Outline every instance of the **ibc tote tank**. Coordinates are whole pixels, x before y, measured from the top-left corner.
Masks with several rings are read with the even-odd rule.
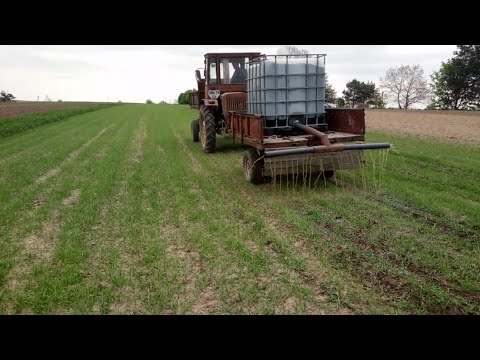
[[[260,115],[266,118],[266,127],[278,127],[289,126],[289,120],[295,119],[308,124],[319,124],[324,122],[325,106],[325,54],[305,54],[303,55],[264,55],[250,62],[248,68],[247,91],[247,103],[249,113]]]

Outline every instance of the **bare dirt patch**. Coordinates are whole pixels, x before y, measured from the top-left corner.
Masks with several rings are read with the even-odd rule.
[[[51,170],[37,178],[37,182],[41,183],[42,182],[46,181],[48,179],[55,176],[60,172],[60,168],[55,168]]]
[[[193,304],[191,312],[194,314],[207,314],[211,313],[214,308],[215,308],[217,304],[217,300],[215,298],[215,293],[216,285],[211,283],[205,287],[205,288],[200,294],[197,301]]]
[[[59,216],[60,209],[55,209],[50,217],[48,221],[44,222],[41,231],[29,234],[22,242],[24,247],[20,254],[18,261],[9,273],[7,278],[6,289],[13,293],[20,291],[27,283],[26,276],[30,273],[33,266],[43,263],[51,263],[57,243],[57,237],[61,227]],[[78,200],[80,193],[80,189],[74,189],[69,196],[62,201],[63,208],[73,206]],[[44,201],[42,198],[33,201],[33,207],[38,207],[42,205]],[[8,304],[7,308],[8,312],[13,312],[12,304]]]
[[[110,305],[110,311],[114,314],[145,314],[145,308],[143,302],[141,301],[137,292],[138,290],[127,285],[122,288],[119,292],[117,300]]]
[[[38,233],[31,234],[23,240],[24,248],[20,254],[20,258],[8,275],[6,285],[6,289],[13,293],[17,292],[21,289],[24,288],[27,283],[26,277],[30,272],[33,266],[45,261],[47,262],[51,261],[55,247],[55,239],[60,228],[60,225],[58,219],[58,212],[55,210],[50,220],[43,224],[42,230]],[[9,312],[14,311],[12,307],[7,305],[7,311]]]
[[[294,283],[300,283],[302,287],[311,289],[313,293],[313,303],[307,303],[307,314],[325,314],[327,306],[322,306],[328,302],[327,291],[324,290],[322,286],[328,278],[327,274],[319,265],[306,243],[308,241],[299,234],[295,234],[292,245],[295,250],[295,255],[302,259],[305,265],[305,269],[292,269],[282,262],[282,257],[284,257],[283,249],[276,243],[268,241],[264,247],[251,240],[245,241],[245,245],[254,253],[259,252],[261,247],[274,263],[275,272],[268,277],[262,277],[256,280],[266,287],[279,281],[280,276],[287,276]],[[263,203],[259,204],[258,199],[254,199],[251,193],[242,188],[238,188],[243,197],[261,208],[264,215],[263,219],[266,227],[271,235],[277,239],[287,239],[292,230],[287,223],[279,220],[279,217],[271,207],[267,206]],[[277,313],[293,313],[300,302],[300,300],[294,297],[289,297],[284,304],[280,304],[276,308]],[[340,307],[337,313],[344,314],[352,314],[352,311],[346,307]],[[224,188],[217,189],[222,195],[226,196],[227,194]],[[239,223],[239,232],[245,223],[241,220]],[[231,210],[238,213],[238,209]]]
[[[139,129],[136,134],[134,140],[134,151],[133,155],[130,160],[135,163],[140,163],[140,160],[143,155],[143,142],[146,137],[146,127],[144,121],[142,120],[139,125]]]
[[[78,189],[76,189],[72,191],[71,195],[63,200],[62,203],[65,206],[71,206],[76,203],[77,203],[80,195],[80,190]]]
[[[185,284],[185,288],[184,293],[177,297],[177,301],[183,303],[192,303],[191,309],[186,312],[186,314],[209,314],[217,305],[218,301],[216,298],[216,287],[214,283],[210,282],[200,293],[195,289],[198,279],[206,273],[204,264],[198,252],[180,243],[168,247],[166,253],[169,258],[181,261],[183,265],[187,269],[184,280]],[[178,232],[178,228],[177,230],[170,230],[169,232]]]
[[[42,198],[36,198],[38,199],[34,199],[32,203],[32,207],[35,208],[41,207],[44,203],[46,201]]]
[[[397,134],[411,135],[426,138],[435,138],[460,143],[464,143],[469,145],[480,146],[480,112],[444,111],[437,112],[408,110],[365,110],[367,131],[372,130]]]

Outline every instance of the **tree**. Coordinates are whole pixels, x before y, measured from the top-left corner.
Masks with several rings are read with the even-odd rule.
[[[385,109],[386,106],[388,101],[387,102],[387,97],[385,93],[383,92],[380,93],[377,89],[375,93],[375,97],[373,100],[372,104],[374,108],[379,109]]]
[[[423,76],[423,69],[418,65],[402,65],[399,67],[395,67],[388,69],[384,77],[380,78],[380,87],[386,90],[388,96],[397,103],[399,109],[408,109],[414,104],[422,102],[429,98],[431,91],[427,81]]]
[[[178,102],[178,104],[189,104],[190,94],[191,91],[195,91],[195,89],[191,90],[188,90],[184,92],[179,95],[177,100]]]
[[[177,97],[179,98],[177,100],[179,104],[188,104],[189,102],[189,96],[188,92],[183,92]]]
[[[431,76],[433,82],[432,87],[434,95],[434,102],[440,109],[451,109],[455,110],[462,109],[477,109],[480,104],[480,45],[457,45],[457,51],[454,52],[454,57],[446,62],[442,62],[441,68]]]
[[[343,98],[339,97],[338,97],[335,102],[337,108],[341,108],[345,107],[345,100]]]
[[[147,99],[146,102],[148,104],[153,104],[153,101],[149,99]]]
[[[425,109],[426,110],[438,110],[438,105],[435,103],[430,103],[432,104],[427,105]]]
[[[333,85],[328,82],[328,79],[326,75],[325,80],[326,84],[325,91],[325,101],[326,105],[333,106],[336,102],[337,97],[336,96],[336,91],[333,86]]]
[[[11,93],[6,92],[2,90],[1,92],[0,90],[0,102],[13,102],[15,98]]]
[[[353,108],[358,107],[368,107],[374,103],[375,98],[378,93],[374,83],[370,82],[367,83],[359,81],[355,79],[346,84],[346,89],[342,91],[345,102],[348,106]]]

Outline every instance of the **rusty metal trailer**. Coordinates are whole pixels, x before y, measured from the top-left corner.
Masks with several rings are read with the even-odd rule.
[[[306,170],[310,173],[319,173],[325,177],[333,176],[335,170],[358,168],[363,166],[363,150],[389,148],[389,143],[365,144],[365,113],[363,109],[336,109],[326,108],[324,94],[325,86],[324,55],[320,54],[287,56],[284,60],[273,56],[273,60],[266,56],[258,53],[210,53],[205,55],[204,79],[199,70],[195,72],[199,90],[190,92],[190,106],[199,110],[199,120],[192,120],[192,138],[194,142],[201,141],[204,152],[209,153],[215,152],[216,134],[223,135],[250,147],[244,154],[243,160],[244,174],[247,180],[255,184],[262,183],[266,177],[294,174]],[[235,75],[246,71],[243,66],[249,62],[248,75],[243,82]]]
[[[310,173],[322,173],[326,177],[332,176],[335,170],[343,170],[363,167],[363,150],[388,148],[390,144],[365,144],[365,113],[363,109],[326,109],[326,122],[328,127],[327,131],[321,132],[312,127],[298,123],[294,125],[299,131],[292,134],[278,135],[271,135],[264,125],[265,119],[260,116],[237,111],[230,111],[228,118],[228,129],[224,134],[241,143],[253,148],[257,151],[247,151],[244,157],[244,170],[246,178],[254,183],[261,183],[264,177],[270,177],[274,175],[287,175],[293,172],[300,172],[307,167]],[[306,154],[317,154],[315,156],[302,156]]]

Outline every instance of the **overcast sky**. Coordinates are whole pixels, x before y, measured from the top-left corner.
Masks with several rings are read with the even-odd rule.
[[[44,100],[46,95],[52,100],[75,101],[102,101],[145,102],[147,98],[157,103],[163,100],[170,101],[178,97],[181,92],[196,87],[194,70],[203,66],[203,55],[208,52],[225,52],[254,51],[266,54],[275,54],[283,45],[153,45],[91,45],[85,46],[73,45],[0,46],[0,89],[7,90],[20,100]],[[308,49],[312,53],[326,54],[326,72],[339,97],[347,82],[355,78],[361,81],[372,81],[378,84],[380,78],[388,68],[405,64],[420,64],[428,77],[434,71],[438,70],[442,62],[453,56],[456,45],[292,45],[303,49]]]

